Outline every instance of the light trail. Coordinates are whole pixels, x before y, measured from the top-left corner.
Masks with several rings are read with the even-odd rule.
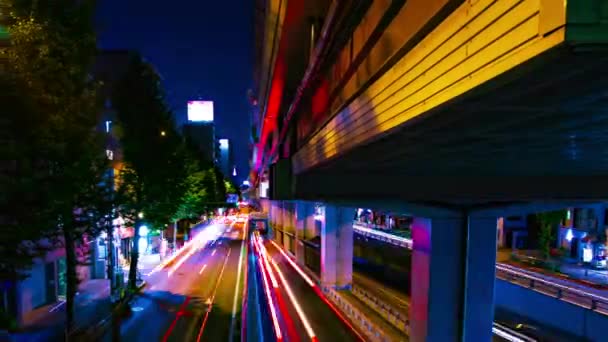
[[[334,313],[343,324],[347,326],[356,337],[361,341],[365,341],[365,340],[348,320],[344,316],[325,296],[317,284],[313,282],[297,264],[291,260],[289,256],[283,252],[281,248],[273,240],[269,240],[281,253],[288,262],[302,277],[312,288],[317,295]]]
[[[278,275],[280,279],[284,286],[290,300],[306,330],[311,340],[316,340],[316,335],[310,324],[299,303],[296,299],[288,283],[275,261],[271,259],[271,263]]]
[[[186,254],[181,257],[170,269],[168,273],[168,277],[171,277],[174,272],[190,257],[195,253],[199,251],[205,247],[209,243],[218,239],[223,232],[218,225],[210,225],[203,231],[197,234],[195,238],[187,243],[188,247]],[[182,247],[186,249],[186,246]]]
[[[272,298],[269,285],[265,275],[264,274],[264,267],[262,262],[260,258],[258,258],[258,262],[261,270],[262,270],[262,278],[264,287],[264,291],[268,302],[271,313],[271,317],[273,321],[273,325],[275,330],[277,341],[282,341],[283,337],[281,331],[274,305],[274,302]]]
[[[292,260],[275,241],[271,240],[269,240],[285,258],[288,262],[301,276],[311,287],[315,287],[316,285],[314,281]]]
[[[167,342],[179,319],[183,314],[184,310],[187,306],[188,302],[190,301],[190,297],[186,297],[184,301],[180,306],[177,313],[175,318],[163,337],[162,340],[163,342]]]
[[[201,275],[207,266],[207,264],[205,264],[205,266],[204,264],[198,273],[200,275]]]
[[[64,300],[62,300],[57,304],[51,308],[50,308],[49,312],[51,312],[51,313],[56,311],[57,310],[67,302]]]
[[[267,256],[268,255],[266,250],[264,246],[261,244],[259,240],[257,241],[258,247],[259,252],[260,250],[260,257],[262,260],[264,264],[271,281],[272,287],[276,289],[279,287],[275,275],[274,277],[274,273],[270,267]]]
[[[207,323],[209,315],[212,309],[213,302],[214,302],[218,287],[221,282],[223,275],[231,250],[229,249],[227,254],[224,260],[224,262],[219,275],[209,302],[208,307],[206,312],[200,329],[197,338],[197,342],[200,342],[202,335]]]
[[[505,339],[511,342],[537,342],[537,340],[529,337],[509,328],[498,323],[494,323],[492,328],[492,332],[496,335]]]
[[[247,230],[247,224],[244,225],[243,237],[241,241],[240,252],[237,275],[237,281],[236,283],[232,310],[231,325],[229,341],[233,341],[233,332],[235,328],[236,320],[236,316],[238,296],[238,292],[240,284],[241,276],[243,265],[243,259],[246,248],[245,241]],[[245,286],[246,289],[246,283]]]

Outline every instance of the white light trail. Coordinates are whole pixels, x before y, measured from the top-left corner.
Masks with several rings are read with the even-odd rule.
[[[507,340],[511,342],[537,342],[537,340],[524,335],[520,333],[502,325],[497,323],[494,323],[492,330],[494,334]]]
[[[270,261],[272,265],[276,271],[281,281],[285,287],[285,289],[292,303],[293,307],[294,307],[310,338],[314,340],[316,336],[314,331],[311,326],[298,301],[296,299],[288,283],[275,261],[271,259]]]
[[[203,264],[203,266],[198,273],[199,275],[202,274],[205,269],[206,269],[207,265],[206,263],[204,266]]]
[[[274,241],[270,240],[270,241],[285,258],[290,264],[302,277],[311,287],[315,287],[316,285],[314,281],[292,260],[283,250],[279,245],[274,242]]]
[[[237,308],[238,294],[240,283],[243,264],[244,253],[246,248],[245,247],[245,238],[243,238],[241,242],[241,250],[239,258],[238,268],[237,275],[237,281],[235,287],[235,291],[234,295],[232,311],[231,326],[230,335],[232,336],[233,332],[236,322],[236,314]],[[244,233],[246,233],[247,225],[245,225],[244,229]],[[230,341],[234,340],[230,337]]]
[[[277,339],[277,341],[282,341],[282,335],[279,324],[277,315],[275,309],[274,303],[271,294],[269,285],[265,275],[264,274],[264,266],[260,258],[258,258],[258,262],[262,271],[262,277],[264,286],[264,290],[267,298],[270,309],[274,327]]]

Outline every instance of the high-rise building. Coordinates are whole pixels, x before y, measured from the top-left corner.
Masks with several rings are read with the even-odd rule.
[[[194,100],[192,101],[188,101],[188,122],[183,127],[183,134],[187,142],[197,147],[204,159],[212,163],[217,164],[217,157],[218,157],[216,140],[215,135],[215,128],[213,120],[213,101],[206,101]]]
[[[236,176],[234,158],[234,150],[229,139],[223,138],[218,140],[219,144],[219,168],[226,178],[232,178],[234,182]]]

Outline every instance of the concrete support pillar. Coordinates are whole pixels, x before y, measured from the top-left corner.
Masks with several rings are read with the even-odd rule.
[[[412,225],[413,248],[410,317],[411,330],[410,339],[415,342],[454,341],[492,341],[492,325],[494,313],[494,288],[495,274],[497,217],[487,217],[465,216],[448,218],[416,218]]]
[[[285,233],[290,233],[293,226],[292,221],[291,223],[292,218],[291,211],[292,203],[284,200],[283,205],[283,233],[284,231],[283,238],[283,246],[286,251],[290,251],[290,243],[291,237]]]
[[[319,235],[316,227],[317,223],[315,219],[315,203],[313,202],[308,202],[309,206],[308,210],[310,210],[309,214],[306,216],[304,226],[304,239],[309,240]]]
[[[277,218],[276,222],[277,230],[282,230],[283,227],[281,226],[283,219],[283,202],[279,201],[276,201],[277,206],[276,211],[277,209]]]
[[[273,230],[276,226],[276,214],[277,216],[276,207],[276,202],[274,201],[269,201],[269,222]]]
[[[282,202],[280,201],[276,201],[276,212],[275,233],[275,239],[277,243],[282,244],[282,232],[278,232],[278,231],[282,231]]]
[[[353,226],[352,213],[354,209],[348,208],[343,208],[331,205],[327,205],[325,209],[325,220],[322,225],[321,234],[321,281],[324,286],[329,286],[339,288],[350,288],[352,281],[353,234]]]
[[[296,261],[301,265],[305,265],[305,247],[302,241],[307,239],[306,233],[307,225],[314,225],[314,203],[303,201],[299,201],[295,203],[295,234],[297,239],[295,249]]]

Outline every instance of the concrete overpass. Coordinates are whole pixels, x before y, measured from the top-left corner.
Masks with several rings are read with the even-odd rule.
[[[262,198],[267,198],[272,224],[289,226],[298,235],[312,215],[310,200],[324,202],[327,209],[321,235],[322,279],[328,286],[349,287],[352,268],[352,220],[350,207],[379,207],[414,214],[412,271],[411,336],[413,341],[490,340],[492,323],[497,216],[562,208],[576,203],[605,200],[608,190],[606,152],[608,60],[608,0],[556,0],[484,0],[334,1],[328,6],[324,1],[258,1],[257,24],[257,89],[251,94],[254,107],[252,182]]]

